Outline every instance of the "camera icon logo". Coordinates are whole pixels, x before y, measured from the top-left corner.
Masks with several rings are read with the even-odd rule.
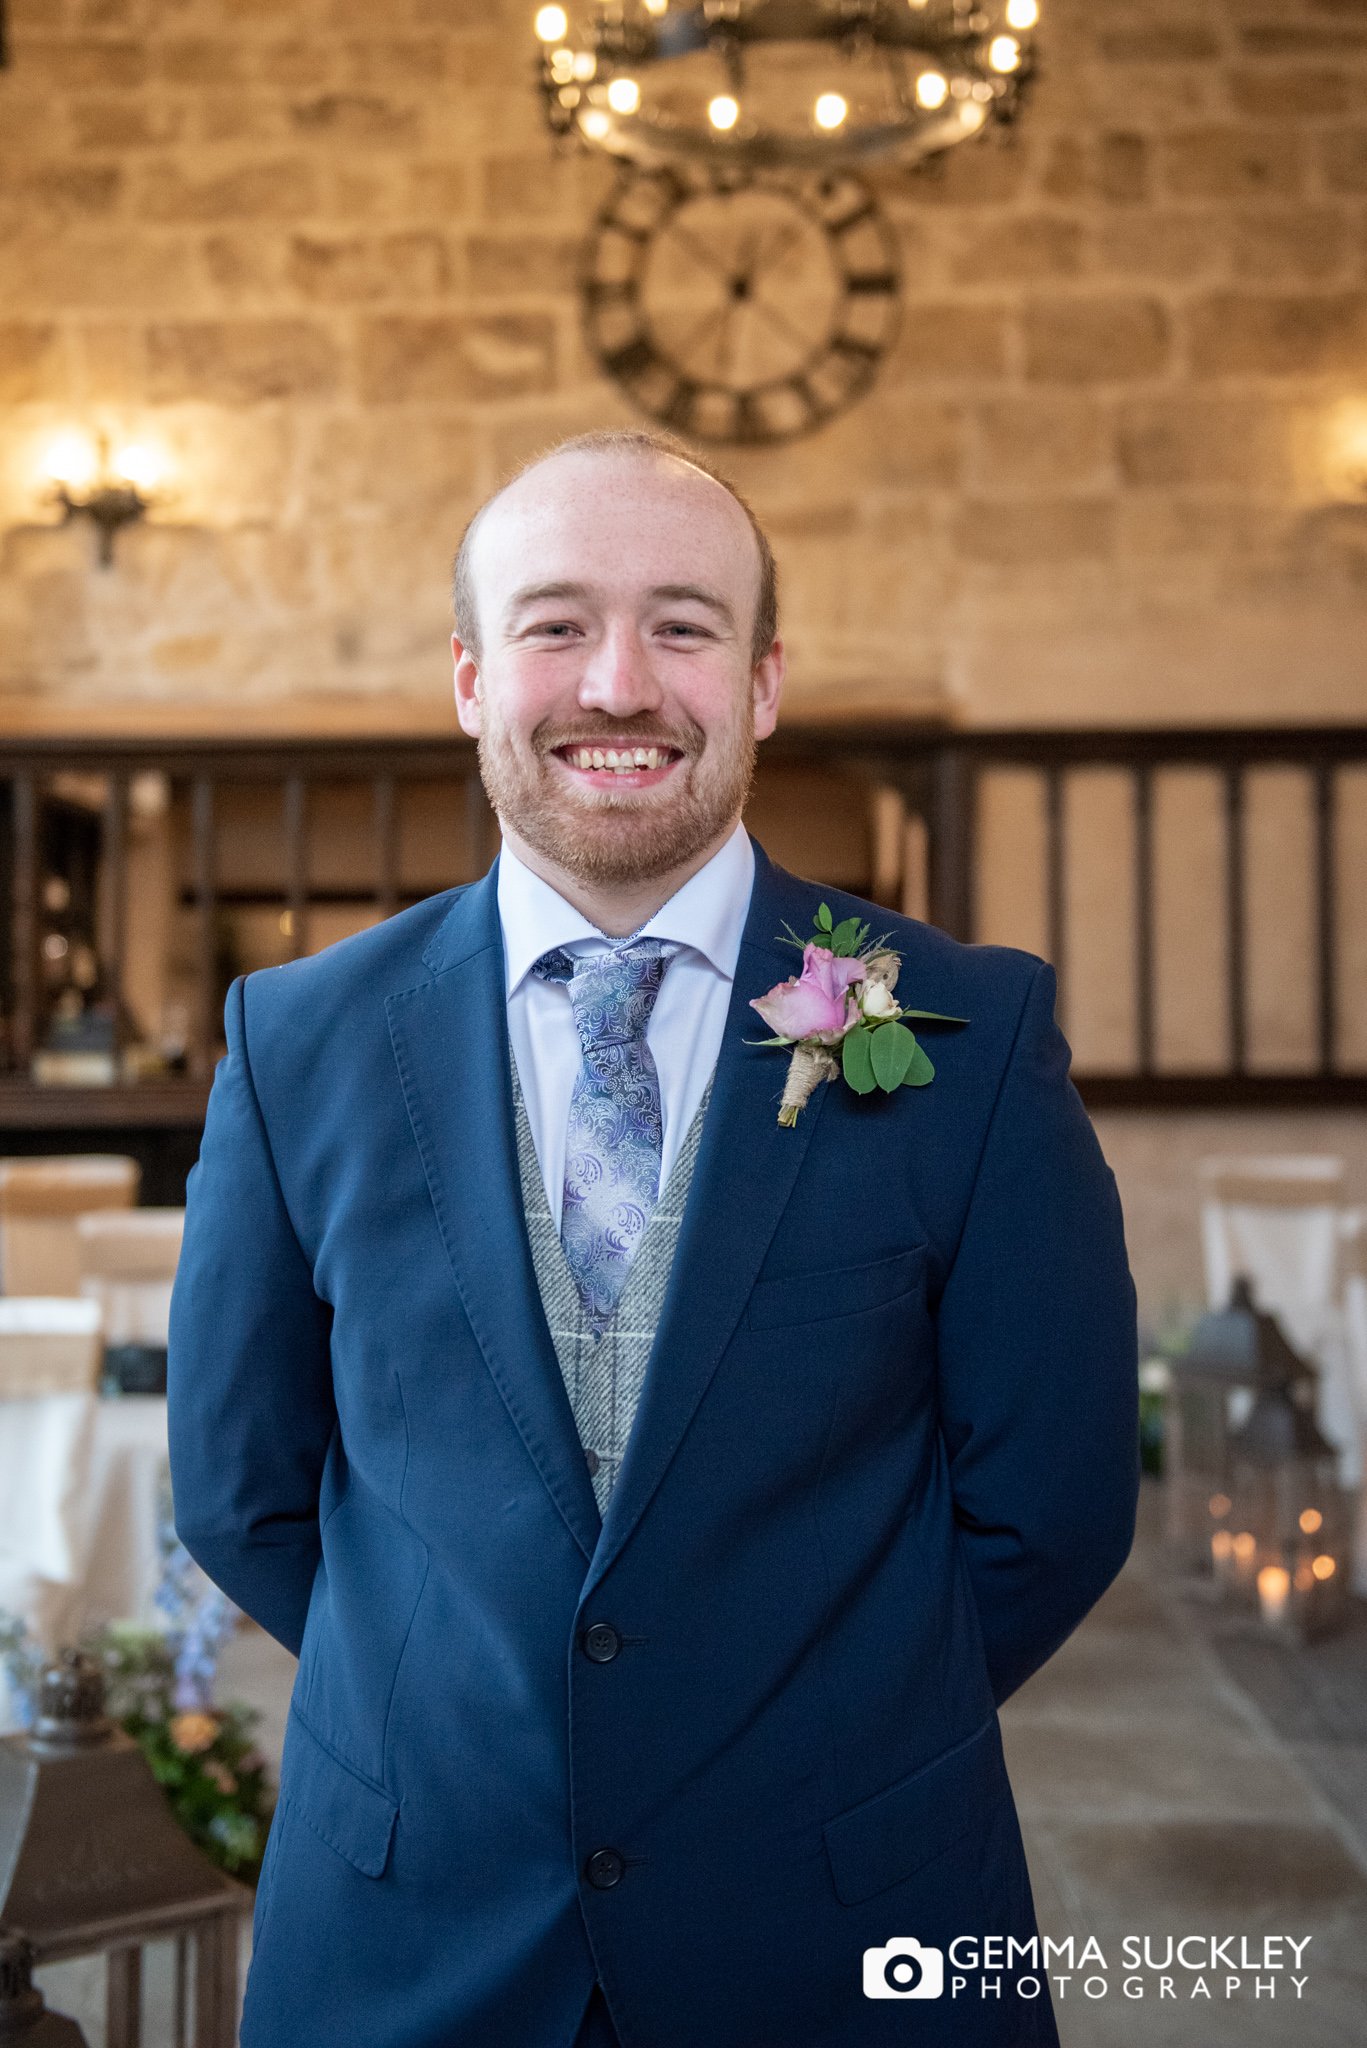
[[[865,1997],[877,1999],[933,1999],[942,1996],[944,1985],[944,1955],[942,1950],[909,1938],[892,1940],[880,1948],[869,1948],[863,1954],[863,1989]]]

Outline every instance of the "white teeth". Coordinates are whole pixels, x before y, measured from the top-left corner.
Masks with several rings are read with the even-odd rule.
[[[605,769],[621,773],[656,769],[669,759],[669,750],[653,746],[625,749],[580,747],[567,749],[567,758],[571,764],[582,771]]]

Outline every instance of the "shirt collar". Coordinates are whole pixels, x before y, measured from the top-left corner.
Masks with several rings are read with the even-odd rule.
[[[740,822],[716,853],[667,900],[636,936],[659,937],[695,950],[727,979],[733,979],[753,883],[754,853],[747,831]],[[571,948],[586,941],[600,947],[615,944],[503,844],[498,858],[497,901],[504,942],[506,993],[511,998],[541,954],[555,947]]]

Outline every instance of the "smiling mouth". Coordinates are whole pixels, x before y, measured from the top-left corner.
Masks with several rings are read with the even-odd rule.
[[[551,751],[570,768],[587,773],[639,777],[669,768],[682,757],[680,750],[667,745],[603,746],[570,744]]]

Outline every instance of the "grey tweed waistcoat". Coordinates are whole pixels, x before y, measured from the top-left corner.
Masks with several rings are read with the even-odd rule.
[[[670,1275],[712,1087],[711,1077],[629,1269],[614,1319],[605,1332],[595,1332],[586,1315],[551,1214],[514,1060],[512,1082],[521,1188],[529,1240],[542,1305],[589,1468],[600,1514],[606,1512],[633,1423]]]

